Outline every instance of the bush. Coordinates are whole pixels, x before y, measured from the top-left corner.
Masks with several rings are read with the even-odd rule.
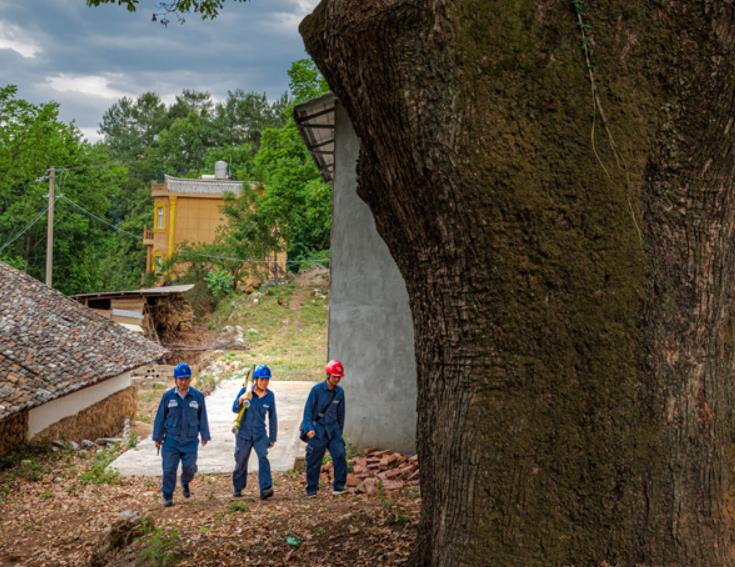
[[[222,268],[216,268],[208,273],[205,277],[208,289],[217,300],[220,300],[229,294],[233,288],[234,284],[234,276],[226,270]]]
[[[103,449],[93,455],[89,468],[78,477],[82,484],[92,483],[97,484],[116,484],[120,483],[119,473],[115,470],[107,469],[107,466],[114,460],[116,456],[115,452],[111,450]]]

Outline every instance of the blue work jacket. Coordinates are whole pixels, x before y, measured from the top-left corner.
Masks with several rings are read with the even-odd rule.
[[[275,397],[272,391],[267,390],[264,396],[258,397],[254,391],[250,401],[250,405],[243,416],[237,436],[247,439],[257,439],[266,435],[266,427],[265,422],[266,414],[268,417],[268,437],[271,444],[276,442],[278,429],[277,420]],[[239,403],[239,398],[247,391],[246,388],[241,388],[233,403],[232,409],[234,413],[238,413],[241,407]]]
[[[162,441],[167,437],[171,437],[180,443],[187,443],[197,438],[201,433],[201,439],[207,441],[211,440],[208,424],[204,395],[191,386],[183,398],[179,395],[176,386],[163,394],[155,418],[152,438],[156,442]]]
[[[343,430],[345,417],[345,397],[343,388],[337,385],[334,392],[329,390],[325,381],[313,386],[306,401],[303,417],[303,432],[316,431],[316,426],[323,426],[330,436],[337,432],[341,435]],[[324,413],[320,418],[319,412]]]

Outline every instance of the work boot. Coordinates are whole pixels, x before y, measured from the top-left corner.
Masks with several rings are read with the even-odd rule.
[[[317,496],[317,493],[315,492],[311,493],[307,492],[306,495],[307,498],[313,498]]]
[[[332,491],[332,495],[338,496],[347,493],[347,490],[343,487],[341,488],[336,488]]]
[[[273,496],[274,492],[272,487],[270,487],[266,489],[261,493],[260,498],[261,500],[265,500]]]
[[[240,490],[233,490],[232,497],[234,498],[238,498],[242,497],[242,494]]]
[[[189,484],[182,484],[182,493],[184,497],[185,498],[189,498],[191,495]]]
[[[173,501],[172,497],[168,496],[164,496],[163,499],[163,506],[165,507],[169,507],[173,506]]]

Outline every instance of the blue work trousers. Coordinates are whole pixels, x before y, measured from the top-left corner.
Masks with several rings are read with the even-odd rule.
[[[161,449],[163,473],[162,486],[161,490],[164,497],[170,499],[174,492],[176,484],[176,479],[179,462],[182,464],[181,483],[183,485],[189,484],[194,477],[197,470],[197,465],[196,465],[199,440],[197,438],[182,444],[172,437],[166,437]]]
[[[306,448],[306,470],[307,494],[312,494],[317,492],[323,457],[326,450],[329,450],[333,462],[334,484],[334,490],[340,490],[345,487],[347,476],[346,452],[344,441],[341,435],[334,433],[330,436],[324,431],[317,431],[316,435],[308,441]]]
[[[248,462],[252,449],[254,448],[258,458],[258,475],[260,492],[261,494],[267,489],[272,487],[272,481],[270,465],[267,456],[269,440],[265,434],[255,439],[246,439],[238,436],[236,441],[235,460],[235,468],[232,475],[233,485],[233,490],[238,493],[245,488],[247,484],[247,472]]]

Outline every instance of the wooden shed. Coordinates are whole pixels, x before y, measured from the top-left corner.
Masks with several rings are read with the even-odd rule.
[[[175,337],[179,332],[192,329],[193,311],[184,294],[194,288],[194,284],[187,284],[124,291],[98,292],[74,295],[72,298],[93,310],[97,313],[122,325],[130,330],[141,333],[147,337],[158,342],[164,342]]]

